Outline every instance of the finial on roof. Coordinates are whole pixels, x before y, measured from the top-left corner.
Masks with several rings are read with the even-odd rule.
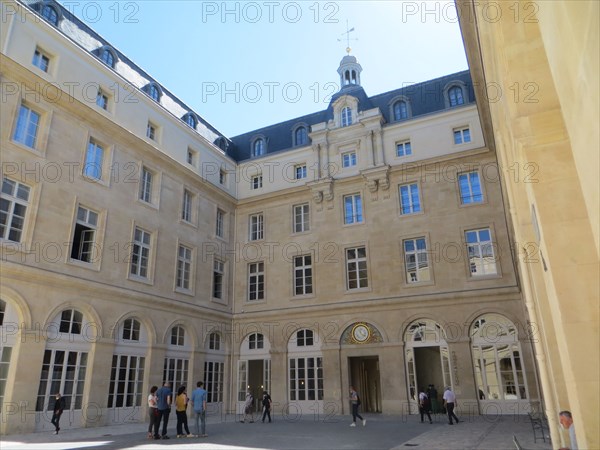
[[[349,28],[348,21],[347,19],[346,24],[347,22],[346,32],[345,32],[340,35],[344,36],[345,34],[345,39],[347,44],[346,51],[348,55],[350,54],[351,50],[350,44],[350,40],[359,40],[355,38],[350,39],[350,33],[356,30],[353,28],[355,27]],[[339,38],[338,37],[338,41],[340,42],[343,40]]]

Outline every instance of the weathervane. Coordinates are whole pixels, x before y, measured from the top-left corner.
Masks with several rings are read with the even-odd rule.
[[[357,41],[359,39],[355,38],[350,39],[350,33],[356,30],[352,27],[351,29],[349,29],[348,20],[345,22],[347,23],[347,27],[345,28],[348,30],[340,35],[346,35],[346,39],[347,45],[346,51],[349,55],[351,50],[350,45],[350,41],[353,40]],[[339,38],[337,39],[340,43],[344,40]]]

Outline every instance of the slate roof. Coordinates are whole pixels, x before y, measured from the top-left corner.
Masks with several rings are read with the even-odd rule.
[[[358,99],[358,112],[379,108],[387,124],[393,122],[391,115],[391,104],[397,98],[402,96],[409,100],[412,113],[408,120],[447,109],[444,97],[444,90],[449,83],[458,81],[464,83],[467,88],[467,98],[465,98],[465,105],[475,103],[475,97],[469,71],[466,70],[438,78],[404,87],[370,97],[366,93],[361,85],[345,85],[340,91],[333,95],[327,109],[248,132],[231,138],[233,145],[228,150],[228,154],[237,161],[242,161],[250,158],[252,141],[260,135],[267,140],[266,155],[282,151],[293,149],[293,130],[300,123],[310,126],[333,119],[333,103],[340,97],[344,95],[351,95]]]

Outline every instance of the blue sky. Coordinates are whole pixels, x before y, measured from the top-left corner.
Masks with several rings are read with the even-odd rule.
[[[374,95],[407,85],[466,69],[467,65],[453,2],[353,1],[268,1],[242,2],[157,0],[92,2],[63,0],[63,3],[113,45],[227,136],[232,136],[326,108],[330,96],[338,89],[339,79],[336,71],[347,45],[343,37],[347,20],[352,31],[350,47],[363,68],[361,81],[368,95]]]

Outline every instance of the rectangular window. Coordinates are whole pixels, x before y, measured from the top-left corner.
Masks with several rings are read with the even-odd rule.
[[[346,168],[349,167],[356,166],[357,162],[356,152],[348,152],[342,154],[342,167]]]
[[[219,182],[221,185],[225,185],[226,183],[226,173],[225,171],[221,169],[219,173]]]
[[[298,256],[294,258],[294,295],[298,296],[302,295],[313,294],[312,258],[311,255],[304,255],[302,256]]]
[[[215,233],[217,237],[224,238],[225,215],[225,212],[220,209],[217,209],[216,220],[216,228]]]
[[[289,397],[290,401],[310,401],[323,400],[324,396],[323,370],[322,357],[301,357],[299,358],[289,358]]]
[[[253,176],[251,180],[251,189],[255,190],[263,187],[263,179],[262,175],[255,175],[257,176]]]
[[[419,196],[419,187],[417,183],[408,184],[399,186],[400,202],[400,211],[402,215],[411,214],[416,213],[421,211],[420,201]]]
[[[461,203],[464,204],[479,203],[483,202],[483,197],[479,175],[480,174],[476,171],[459,174],[458,178],[460,193]]]
[[[465,128],[458,128],[453,130],[454,138],[454,144],[460,144],[467,143],[471,141],[470,133],[470,129],[467,127],[463,127]]]
[[[64,409],[68,411],[82,409],[82,405],[88,353],[82,352],[64,350],[45,350],[44,354],[36,405],[36,411],[52,411],[55,403],[51,400],[56,392],[60,392],[65,402]]]
[[[108,97],[100,88],[97,93],[96,101],[96,105],[100,107],[105,110],[107,110],[108,106]]]
[[[483,229],[465,231],[465,236],[467,247],[471,277],[486,275],[492,275],[497,273],[495,253],[494,252],[494,244],[491,239],[491,232],[489,228]]]
[[[224,269],[224,262],[217,260],[215,260],[213,270],[213,298],[222,299],[223,297],[223,291]]]
[[[176,393],[180,386],[187,385],[189,368],[189,359],[167,357],[164,359],[163,376],[162,380],[170,381],[173,392]],[[175,403],[175,397],[174,395],[171,402]]]
[[[12,347],[0,346],[0,408],[2,408],[4,399],[5,391],[8,380],[8,376],[12,351]]]
[[[191,223],[193,218],[192,213],[192,208],[194,196],[190,190],[184,189],[182,203],[182,214],[181,219],[186,222]]]
[[[368,288],[368,278],[367,267],[366,248],[364,247],[358,247],[346,249],[346,263],[347,285],[348,290],[364,288]]]
[[[2,189],[0,197],[0,239],[4,239],[15,242],[21,242],[22,235],[25,223],[25,218],[27,209],[29,202],[30,188],[23,184],[5,177],[2,183]]]
[[[40,69],[45,72],[48,72],[49,67],[50,57],[46,54],[39,48],[36,48],[32,60],[32,64]]]
[[[195,166],[197,165],[197,156],[198,152],[189,148],[188,147],[187,154],[187,159],[186,159],[188,164]]]
[[[177,268],[176,286],[180,289],[186,290],[190,290],[190,276],[192,264],[192,249],[182,245],[179,245],[178,249]]]
[[[294,232],[297,233],[305,232],[310,230],[309,204],[307,202],[306,204],[296,205],[293,207],[294,217]]]
[[[407,156],[412,155],[411,142],[409,141],[405,141],[396,144],[396,155],[399,157]]]
[[[262,212],[257,214],[250,215],[249,220],[249,240],[253,241],[258,240],[262,240],[264,237],[264,221]]]
[[[153,177],[153,173],[145,167],[142,167],[141,175],[140,180],[140,188],[139,199],[143,201],[148,203],[152,203],[152,191]]]
[[[348,224],[363,223],[363,216],[361,194],[353,194],[351,195],[344,196],[344,223]]]
[[[204,366],[205,387],[207,392],[207,403],[218,403],[223,401],[224,370],[224,363],[222,362],[205,361]]]
[[[305,164],[301,164],[303,165],[297,165],[294,167],[294,171],[295,179],[303,179],[307,177],[307,168]]]
[[[99,143],[92,139],[90,139],[87,150],[86,155],[84,167],[84,175],[87,177],[98,180],[102,180],[103,169],[104,149]]]
[[[24,105],[21,105],[20,107],[13,139],[18,142],[31,148],[35,148],[36,145],[38,132],[40,124],[41,115],[35,111]]]
[[[149,262],[151,246],[151,234],[141,228],[135,227],[134,238],[132,246],[131,262],[130,269],[130,274],[138,277],[147,278],[148,274]]]
[[[145,359],[144,357],[124,355],[113,355],[107,407],[110,408],[141,406],[144,393],[143,386]]]
[[[416,283],[426,281],[431,281],[427,250],[425,237],[421,237],[419,238],[404,240],[403,244],[404,250],[406,277],[407,283]]]
[[[71,253],[71,258],[80,261],[89,263],[93,262],[94,254],[95,235],[97,230],[98,220],[98,213],[84,207],[78,206],[74,237],[73,238]]]
[[[156,126],[150,122],[147,123],[147,128],[146,135],[149,139],[154,140],[156,140]]]
[[[250,263],[248,266],[248,301],[264,300],[264,283],[265,279],[264,268],[264,262],[259,262],[255,263]]]

